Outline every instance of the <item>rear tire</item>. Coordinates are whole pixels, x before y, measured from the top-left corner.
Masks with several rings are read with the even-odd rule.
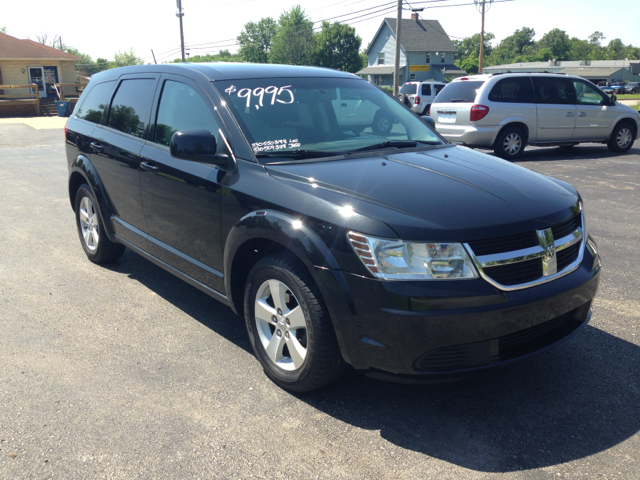
[[[385,136],[389,135],[393,126],[392,120],[390,116],[384,112],[380,110],[376,114],[373,121],[372,128],[373,133],[380,136]]]
[[[497,156],[507,160],[514,160],[522,155],[526,144],[524,132],[520,128],[513,126],[515,127],[506,127],[500,132],[494,144],[494,151]]]
[[[340,353],[333,326],[317,286],[307,268],[295,256],[278,254],[265,257],[256,264],[249,274],[245,289],[244,306],[246,328],[256,357],[261,364],[268,377],[283,388],[298,392],[309,392],[320,388],[334,381],[343,373],[345,366]]]
[[[621,122],[614,127],[614,128],[610,138],[607,144],[610,151],[617,153],[623,153],[629,151],[633,145],[634,141],[634,131],[632,125],[628,122]]]
[[[112,242],[107,236],[104,227],[104,223],[99,210],[97,201],[95,199],[88,184],[82,184],[77,191],[75,199],[75,213],[78,232],[82,246],[89,260],[97,264],[114,262],[122,256],[125,250],[125,246],[121,244]]]

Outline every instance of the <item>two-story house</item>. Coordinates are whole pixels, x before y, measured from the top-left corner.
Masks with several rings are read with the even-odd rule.
[[[420,20],[417,13],[413,13],[411,19],[402,19],[401,30],[400,67],[399,78],[400,85],[408,81],[423,81],[432,79],[436,81],[445,81],[445,76],[461,76],[467,74],[454,65],[454,57],[457,49],[437,20]],[[382,86],[393,86],[393,77],[396,39],[395,37],[397,20],[393,18],[385,18],[366,50],[368,57],[368,66],[356,74],[367,75],[370,82]]]

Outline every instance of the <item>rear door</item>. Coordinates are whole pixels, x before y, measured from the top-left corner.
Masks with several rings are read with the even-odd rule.
[[[612,130],[618,114],[615,110],[614,106],[609,105],[610,101],[608,96],[604,94],[601,90],[589,82],[583,80],[571,79],[577,95],[576,105],[577,109],[576,114],[576,126],[573,138],[579,140],[600,141],[608,138]]]
[[[114,227],[117,234],[136,245],[143,247],[146,227],[142,205],[139,180],[140,155],[149,126],[153,99],[159,76],[154,74],[136,74],[121,77],[108,111],[106,125],[98,125],[92,133],[91,150],[91,160],[104,184],[115,211]]]
[[[576,98],[575,91],[570,79],[557,76],[532,76],[536,98],[538,130],[536,142],[556,142],[572,140],[576,122]]]
[[[485,81],[464,81],[451,82],[438,94],[433,103],[431,109],[431,116],[435,121],[438,128],[442,125],[443,127],[459,125],[470,125],[470,113],[471,107],[474,103],[479,90]]]
[[[177,131],[207,130],[216,136],[218,147],[224,143],[220,131],[223,125],[214,109],[213,101],[204,88],[186,77],[173,75],[162,75],[160,83],[160,90],[149,139],[141,152],[141,191],[152,254],[190,276],[219,291],[224,291],[222,278],[223,264],[220,230],[220,204],[221,186],[219,182],[225,174],[213,166],[172,157],[169,150],[171,135]]]

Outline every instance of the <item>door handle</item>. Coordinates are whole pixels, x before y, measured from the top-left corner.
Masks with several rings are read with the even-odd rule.
[[[142,169],[151,172],[156,172],[160,169],[158,168],[160,167],[152,165],[146,162],[141,162],[140,165]]]
[[[578,112],[577,116],[580,117],[585,117],[587,116],[586,112]]]
[[[573,117],[575,115],[574,112],[568,112],[567,111],[566,116],[571,117]]]
[[[96,142],[92,142],[90,145],[90,146],[93,150],[97,152],[101,152],[102,151],[104,147],[100,144]]]

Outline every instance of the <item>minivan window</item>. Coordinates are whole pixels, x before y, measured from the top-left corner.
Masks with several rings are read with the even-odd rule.
[[[311,154],[318,158],[321,154],[336,155],[367,149],[386,148],[391,143],[399,144],[402,149],[425,145],[441,145],[443,142],[434,131],[425,125],[423,121],[394,98],[367,82],[359,79],[325,78],[263,78],[216,81],[214,85],[237,121],[255,153],[261,158],[266,155],[300,159],[308,158]]]
[[[408,95],[415,95],[417,92],[417,83],[415,84],[404,84],[401,88],[399,93],[405,94]]]
[[[180,82],[168,80],[164,84],[158,110],[154,139],[156,143],[169,146],[172,134],[177,131],[200,130],[206,130],[214,134],[217,141],[219,136],[219,127],[211,112],[200,95],[192,87]]]
[[[76,115],[77,118],[80,118],[90,122],[104,124],[106,119],[105,110],[109,103],[109,99],[115,83],[115,80],[98,84],[88,91],[87,96],[83,101]]]
[[[423,84],[422,87],[421,95],[426,96],[430,96],[431,94],[431,85],[429,84]]]
[[[495,84],[490,93],[488,99],[493,102],[514,103],[533,103],[534,101],[533,89],[531,81],[529,77],[512,77],[502,79]]]
[[[600,89],[589,83],[577,80],[572,80],[577,96],[577,104],[584,105],[605,105],[609,104],[609,99]]]
[[[108,121],[108,126],[125,133],[133,135],[142,138],[148,125],[151,107],[153,99],[155,80],[151,79],[131,79],[122,81],[116,93],[111,105]]]
[[[459,102],[474,103],[478,91],[485,81],[460,81],[458,82],[452,82],[446,85],[438,95],[434,101],[434,103],[454,103]]]
[[[576,104],[576,92],[571,82],[568,78],[548,77],[532,77],[537,103],[552,104]]]

